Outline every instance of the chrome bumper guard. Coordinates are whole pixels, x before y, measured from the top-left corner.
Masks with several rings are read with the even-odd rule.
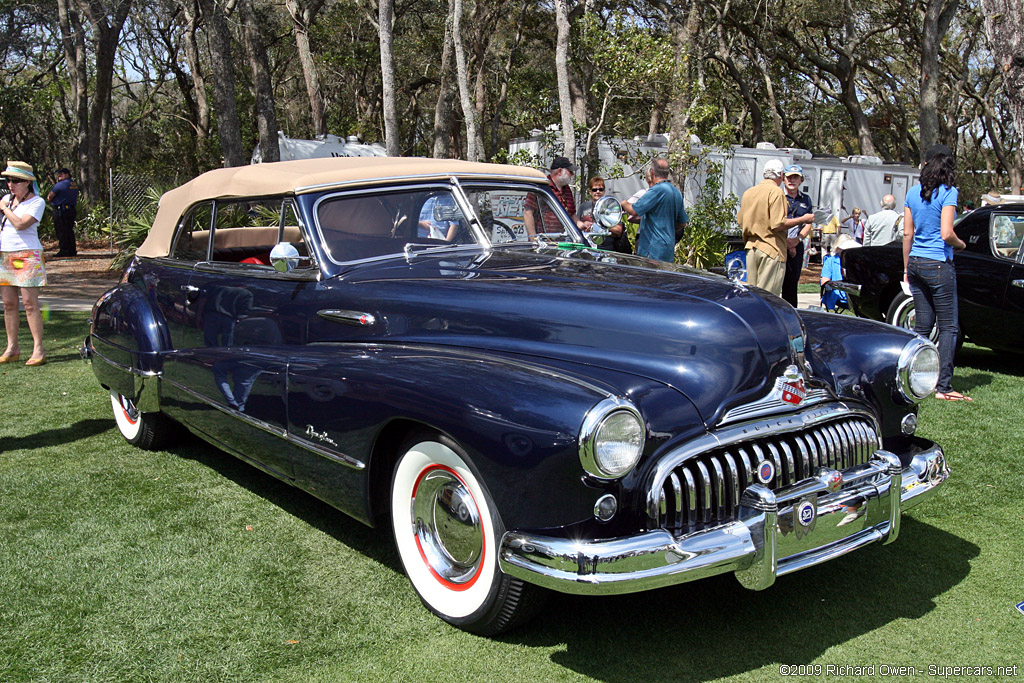
[[[593,541],[564,539],[512,532],[503,535],[499,556],[501,571],[525,581],[561,592],[594,595],[630,593],[684,582],[732,571],[746,588],[760,590],[770,587],[778,577],[834,558],[876,541],[890,543],[898,537],[902,512],[928,498],[950,475],[940,446],[932,445],[903,469],[897,455],[878,449],[868,463],[842,471],[843,483],[835,492],[828,486],[836,471],[824,469],[820,474],[775,492],[757,483],[744,490],[736,521],[677,537],[662,528],[630,537]]]
[[[842,291],[854,296],[861,296],[862,285],[840,280],[841,281],[829,281],[825,286],[830,289]]]

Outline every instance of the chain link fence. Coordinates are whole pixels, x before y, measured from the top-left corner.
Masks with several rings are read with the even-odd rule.
[[[92,237],[90,226],[98,232],[97,237],[105,231],[109,237],[111,253],[115,251],[115,241],[118,235],[132,218],[147,211],[157,199],[160,193],[179,184],[179,180],[174,177],[158,177],[119,173],[112,170],[108,175],[106,216],[98,217],[100,221],[88,220],[84,221],[86,225],[83,236],[87,238]]]
[[[111,173],[109,179],[109,191],[111,210],[111,217],[113,221],[123,220],[142,211],[151,201],[150,195],[152,188],[159,186],[163,187],[172,182],[162,179],[118,173]]]

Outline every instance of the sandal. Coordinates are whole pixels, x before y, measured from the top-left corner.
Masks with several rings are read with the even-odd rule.
[[[13,362],[20,360],[20,353],[15,353],[8,355],[4,356],[0,356],[0,364],[8,363]]]
[[[27,366],[40,366],[46,363],[46,357],[41,357],[39,358],[31,358],[24,364]]]
[[[936,392],[935,397],[936,399],[950,401],[965,401],[970,402],[974,399],[956,391],[951,391],[946,393]]]

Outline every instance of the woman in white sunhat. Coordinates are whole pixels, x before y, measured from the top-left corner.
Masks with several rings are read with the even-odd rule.
[[[0,200],[0,293],[2,297],[7,345],[0,359],[0,364],[18,361],[21,355],[18,338],[19,322],[19,289],[33,341],[32,353],[25,365],[36,366],[46,363],[43,345],[43,323],[38,301],[39,288],[47,283],[43,257],[43,248],[36,232],[45,209],[45,200],[40,196],[32,166],[22,161],[9,161],[1,176],[7,180],[8,192]]]

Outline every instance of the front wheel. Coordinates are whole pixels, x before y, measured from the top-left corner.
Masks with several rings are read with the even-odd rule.
[[[110,396],[113,413],[119,430],[124,438],[134,446],[148,450],[157,450],[170,438],[170,427],[166,418],[160,413],[141,413],[131,400],[111,389]]]
[[[391,490],[391,515],[396,545],[406,573],[422,601],[434,613],[449,623],[464,630],[482,635],[495,635],[524,621],[539,608],[542,597],[540,589],[502,573],[498,565],[498,544],[504,530],[492,501],[468,465],[466,456],[453,441],[437,434],[422,434],[405,442],[393,474]]]

